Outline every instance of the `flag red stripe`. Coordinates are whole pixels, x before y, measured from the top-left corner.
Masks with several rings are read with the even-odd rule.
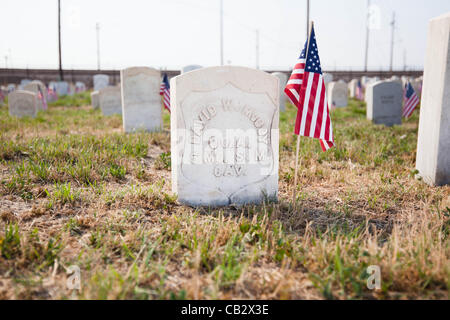
[[[321,126],[322,128],[323,122],[323,110],[324,106],[325,94],[326,88],[325,90],[325,85],[322,81],[322,89],[320,99],[319,107],[318,111],[318,115],[316,123],[316,126],[314,134],[314,138],[320,138]]]

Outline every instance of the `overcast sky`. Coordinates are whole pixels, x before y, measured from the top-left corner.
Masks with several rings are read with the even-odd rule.
[[[63,68],[68,69],[96,69],[97,63],[96,22],[100,24],[100,44],[101,66],[105,69],[119,69],[131,66],[151,66],[157,68],[179,69],[183,65],[194,64],[211,66],[220,64],[220,40],[219,26],[220,0],[62,0],[62,32]],[[226,64],[256,67],[256,30],[260,31],[260,66],[264,69],[288,69],[292,67],[305,41],[306,33],[306,0],[224,0],[224,59]],[[23,68],[58,68],[57,0],[0,0],[0,28],[2,32],[0,47],[0,66]],[[394,66],[399,69],[404,67],[406,52],[406,64],[411,68],[423,68],[428,20],[450,11],[450,0],[372,0],[372,26],[369,59],[369,67],[373,69],[389,68],[391,34],[390,24],[394,10],[396,15]],[[321,62],[324,70],[343,69],[361,69],[364,64],[365,33],[367,0],[311,0],[311,17],[314,21]]]

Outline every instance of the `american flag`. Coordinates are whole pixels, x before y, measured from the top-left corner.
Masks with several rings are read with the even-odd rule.
[[[48,107],[46,99],[44,93],[42,92],[40,87],[37,89],[39,90],[38,93],[38,98],[42,101],[43,109],[46,110],[48,109]]]
[[[291,76],[285,88],[285,92],[293,103],[298,108],[295,129],[295,134],[308,137],[320,139],[320,143],[323,151],[326,151],[334,146],[334,142],[332,126],[326,95],[325,85],[322,73],[317,45],[315,36],[314,27],[312,27],[308,47],[308,40],[295,66]]]
[[[163,100],[164,106],[170,113],[170,87],[167,74],[164,74],[162,82],[160,88],[160,95],[163,96]]]
[[[409,118],[419,103],[419,99],[410,82],[408,82],[405,88],[405,102],[403,110],[403,117],[408,118]]]
[[[362,101],[363,99],[364,101],[363,88],[361,81],[362,80],[358,80],[357,84],[356,93],[356,98]]]

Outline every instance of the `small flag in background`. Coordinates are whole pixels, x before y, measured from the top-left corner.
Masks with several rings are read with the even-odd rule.
[[[363,88],[362,85],[361,80],[358,80],[357,84],[356,93],[356,97],[357,99],[362,101],[363,100],[364,100]]]
[[[42,92],[40,87],[39,86],[38,98],[42,101],[43,109],[46,110],[48,109],[48,107],[46,99],[44,93]]]
[[[409,118],[419,103],[419,99],[410,82],[408,82],[405,88],[405,93],[404,102],[405,100],[403,111],[403,117],[408,118]]]
[[[327,100],[325,86],[321,68],[314,28],[312,26],[308,47],[308,40],[297,62],[285,89],[285,92],[293,103],[298,108],[295,129],[295,134],[308,137],[320,139],[322,150],[326,151],[334,146],[334,142],[332,125]]]
[[[170,113],[170,87],[167,74],[164,74],[162,82],[160,88],[160,95],[163,96],[163,100],[164,106]]]

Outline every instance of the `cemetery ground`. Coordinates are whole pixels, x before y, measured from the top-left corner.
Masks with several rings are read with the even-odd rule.
[[[72,98],[66,97],[50,106],[48,112],[40,112],[36,119],[17,119],[9,116],[7,106],[0,107],[0,299],[300,299],[450,299],[450,187],[431,187],[414,178],[418,120],[418,110],[404,125],[391,128],[371,124],[365,117],[365,103],[350,99],[349,107],[332,111],[336,147],[323,154],[317,140],[301,138],[298,197],[294,208],[292,198],[296,136],[292,133],[296,112],[291,104],[281,116],[279,202],[255,206],[216,208],[196,208],[180,205],[171,193],[169,116],[165,110],[165,130],[159,133],[123,134],[121,116],[104,117],[90,106],[89,92]],[[367,286],[367,266],[378,265],[381,271],[381,290],[370,290]],[[69,266],[80,268],[81,286],[78,291],[67,288]]]

